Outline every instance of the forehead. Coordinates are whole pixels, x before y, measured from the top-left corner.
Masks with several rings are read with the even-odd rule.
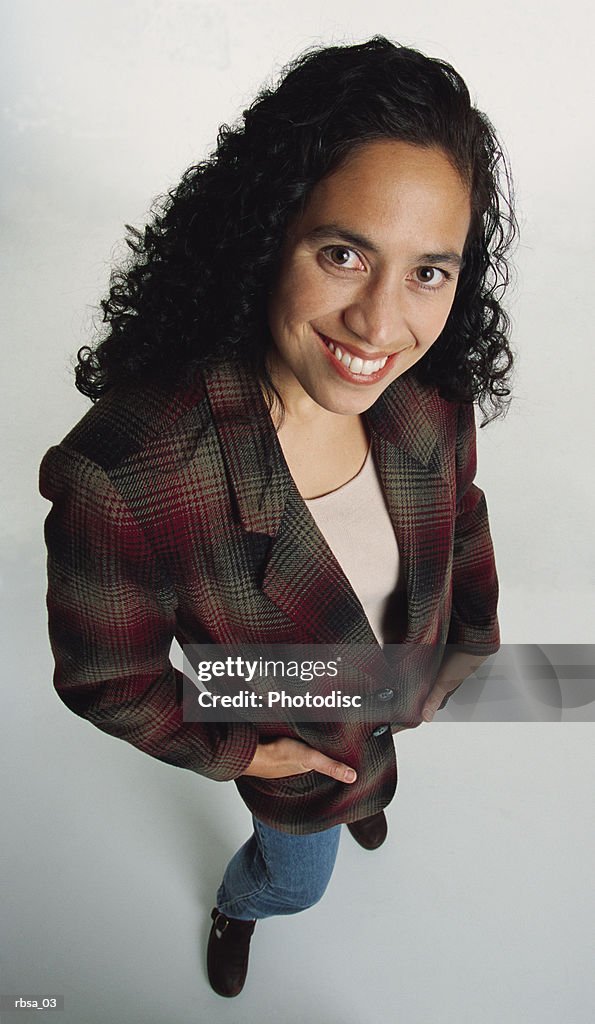
[[[397,236],[411,236],[412,240],[427,242],[430,248],[440,245],[463,246],[470,223],[470,189],[444,152],[438,148],[423,147],[393,140],[379,140],[359,145],[339,167],[314,187],[302,215],[289,232],[296,241],[323,223],[339,223],[368,236],[372,235],[379,244],[389,245]]]

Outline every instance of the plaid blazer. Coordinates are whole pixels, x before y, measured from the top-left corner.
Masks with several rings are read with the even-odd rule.
[[[100,399],[41,463],[40,491],[54,504],[46,519],[49,635],[55,660],[54,684],[62,700],[74,713],[159,759],[217,780],[234,780],[247,806],[263,821],[286,832],[304,835],[375,813],[391,802],[398,781],[392,730],[416,726],[434,677],[421,669],[396,680],[385,660],[395,700],[379,700],[375,722],[279,724],[188,722],[182,714],[182,677],[168,659],[173,636],[181,643],[365,643],[385,659],[357,597],[305,506],[288,469],[257,382],[239,365],[226,364],[197,375],[192,384],[175,391],[157,383],[116,387]],[[447,402],[407,372],[391,384],[366,414],[376,464],[397,538],[406,585],[401,640],[412,648],[443,651],[448,642],[487,656],[498,649],[497,579],[484,495],[473,482],[476,468],[474,406]],[[357,769],[355,784],[339,783],[314,771],[275,780],[244,776],[260,738],[290,734]],[[378,691],[368,694],[373,707]]]

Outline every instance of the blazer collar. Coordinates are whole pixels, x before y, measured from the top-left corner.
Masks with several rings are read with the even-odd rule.
[[[428,411],[428,403],[435,399],[435,389],[428,389],[419,384],[412,372],[408,371],[392,383],[382,394],[377,401],[366,413],[366,419],[370,429],[426,467],[430,464],[437,438],[435,425]]]
[[[229,362],[204,370],[207,394],[220,442],[229,484],[235,500],[238,517],[245,531],[276,536],[285,506],[287,490],[291,480],[261,388],[253,375],[242,364]]]
[[[230,484],[235,497],[239,518],[245,530],[276,536],[284,509],[291,478],[260,386],[250,371],[240,363],[226,362],[204,371],[207,393],[221,445]],[[372,434],[372,441],[375,451],[382,438],[426,467],[430,464],[437,438],[436,429],[426,407],[434,392],[423,388],[409,371],[392,383],[365,415]]]
[[[265,466],[277,483],[284,463],[279,444],[272,444],[271,439],[276,436],[260,387],[251,372],[239,362],[226,362],[204,372],[211,407],[221,439],[230,446],[230,474],[250,507],[250,514],[264,515],[265,499],[257,495],[251,482]],[[436,440],[436,430],[427,406],[435,397],[435,389],[422,386],[410,370],[391,383],[365,415],[371,429],[425,466],[430,462]],[[247,453],[251,451],[253,445],[256,458],[247,460]]]

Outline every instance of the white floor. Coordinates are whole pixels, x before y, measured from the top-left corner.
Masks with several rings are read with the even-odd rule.
[[[203,963],[210,911],[224,863],[248,834],[251,820],[235,789],[162,764],[103,734],[68,712],[53,693],[45,629],[43,564],[20,560],[1,616],[10,641],[4,657],[7,731],[2,747],[5,781],[3,875],[9,884],[2,916],[4,959],[2,993],[65,995],[65,1011],[52,1017],[63,1024],[187,1024],[191,1021],[302,1024],[365,1024],[385,1020],[412,1024],[592,1024],[595,989],[593,966],[595,904],[592,873],[595,849],[592,790],[593,726],[585,723],[497,724],[436,722],[396,737],[400,782],[389,812],[388,842],[374,853],[361,850],[344,828],[335,873],[323,901],[305,914],[258,923],[252,944],[251,967],[244,992],[235,1000],[224,1001],[209,990]],[[1,1020],[38,1021],[41,1014],[24,1011]]]

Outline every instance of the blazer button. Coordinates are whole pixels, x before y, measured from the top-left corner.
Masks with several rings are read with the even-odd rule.
[[[376,692],[376,696],[379,701],[386,701],[391,699],[394,695],[394,690],[390,688],[386,688]]]
[[[382,735],[389,730],[390,726],[386,724],[378,726],[378,727],[372,731],[372,736],[377,737]]]

